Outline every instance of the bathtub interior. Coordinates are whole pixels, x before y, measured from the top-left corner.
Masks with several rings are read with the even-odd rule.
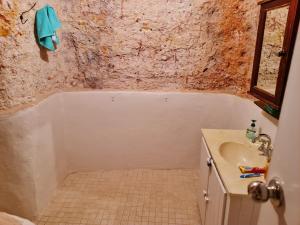
[[[228,94],[202,93],[129,92],[99,91],[88,91],[86,92],[65,92],[54,94],[33,107],[20,111],[12,115],[2,115],[0,119],[0,179],[2,184],[0,188],[0,209],[4,211],[30,219],[34,219],[43,210],[66,175],[76,171],[92,171],[102,169],[131,169],[138,168],[161,169],[198,168],[201,133],[201,128],[236,129],[247,129],[250,119],[257,119],[262,131],[271,135],[274,140],[276,133],[276,122],[272,121],[254,105],[252,101]]]

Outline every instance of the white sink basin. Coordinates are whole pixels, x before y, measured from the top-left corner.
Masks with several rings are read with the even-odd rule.
[[[220,154],[225,161],[233,165],[234,166],[241,166],[239,165],[248,166],[264,166],[266,162],[266,158],[265,156],[261,156],[260,153],[255,146],[249,146],[242,144],[234,142],[225,142],[220,146],[219,150]]]

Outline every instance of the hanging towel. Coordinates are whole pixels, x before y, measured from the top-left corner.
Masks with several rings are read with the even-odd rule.
[[[37,11],[36,16],[36,28],[38,41],[39,45],[40,45],[48,49],[48,50],[55,51],[55,47],[54,42],[57,46],[60,42],[56,32],[61,26],[61,24],[52,6],[47,5],[41,9]]]

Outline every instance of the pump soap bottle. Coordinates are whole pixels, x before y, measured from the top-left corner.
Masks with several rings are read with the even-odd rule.
[[[252,121],[250,126],[246,131],[246,136],[252,143],[253,141],[256,137],[256,120],[250,120]]]

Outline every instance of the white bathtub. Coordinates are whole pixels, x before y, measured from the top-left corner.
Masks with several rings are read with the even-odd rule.
[[[12,115],[1,115],[0,120],[0,210],[31,219],[35,218],[49,201],[60,181],[70,172],[88,170],[131,168],[194,168],[198,166],[200,146],[201,128],[246,129],[249,125],[251,119],[257,119],[262,131],[271,135],[274,139],[276,132],[276,123],[272,122],[253,102],[236,96],[225,94],[201,93],[138,92],[88,91],[86,92],[67,92],[54,94],[35,106],[16,113]]]

